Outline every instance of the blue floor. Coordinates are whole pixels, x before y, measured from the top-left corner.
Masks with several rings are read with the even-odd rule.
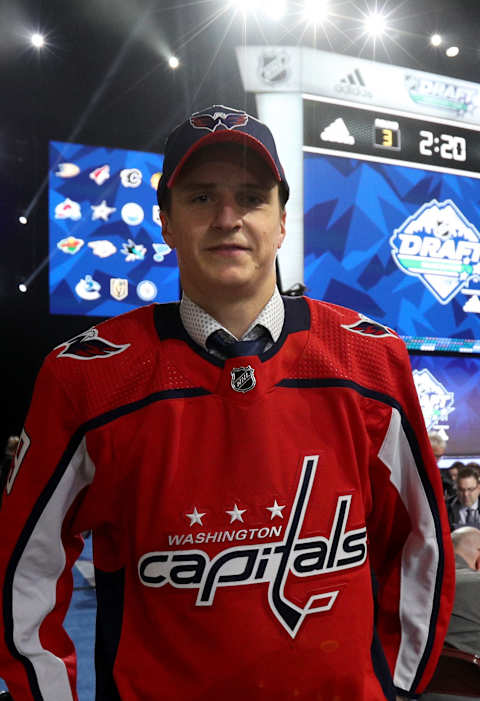
[[[78,669],[77,685],[79,701],[93,701],[95,696],[94,669],[94,638],[96,607],[95,591],[91,584],[80,572],[80,566],[84,572],[92,560],[91,539],[87,539],[78,563],[74,570],[74,591],[70,607],[65,620],[65,627],[76,646]],[[0,677],[0,691],[8,688]]]

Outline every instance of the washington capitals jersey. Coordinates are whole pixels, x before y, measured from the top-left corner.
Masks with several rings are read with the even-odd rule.
[[[92,531],[97,596],[96,665],[97,701],[194,701],[239,700],[377,701],[421,693],[433,673],[449,620],[454,592],[453,556],[440,479],[425,430],[405,346],[394,332],[352,311],[306,298],[286,299],[284,331],[273,347],[261,355],[221,360],[206,353],[189,338],[181,324],[178,305],[151,305],[108,320],[53,349],[41,368],[15,460],[7,480],[0,517],[0,581],[2,596],[0,671],[16,701],[76,701],[76,653],[62,623],[71,598],[73,565],[82,548],[82,533]]]

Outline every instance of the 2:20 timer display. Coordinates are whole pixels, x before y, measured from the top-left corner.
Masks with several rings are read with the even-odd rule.
[[[419,134],[421,138],[419,144],[419,152],[424,156],[432,156],[438,153],[441,159],[452,160],[462,162],[466,162],[466,139],[461,136],[457,136],[445,133],[436,136],[434,132],[427,130],[420,130]]]

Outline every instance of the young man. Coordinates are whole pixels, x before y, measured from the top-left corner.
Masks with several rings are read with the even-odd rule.
[[[240,110],[216,106],[188,118],[169,136],[158,194],[165,240],[177,251],[183,294],[181,304],[151,305],[110,320],[59,346],[48,356],[39,375],[2,510],[1,573],[3,597],[3,628],[0,667],[15,698],[67,701],[75,697],[74,649],[61,624],[71,596],[70,569],[82,547],[80,533],[92,530],[98,605],[96,656],[97,701],[209,700],[266,701],[277,699],[381,701],[420,693],[433,672],[449,619],[454,589],[453,557],[440,480],[418,403],[405,347],[395,333],[353,311],[304,298],[282,298],[276,286],[275,258],[285,236],[285,206],[289,188],[270,132],[265,125]]]

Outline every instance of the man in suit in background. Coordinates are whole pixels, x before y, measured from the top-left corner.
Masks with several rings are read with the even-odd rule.
[[[456,565],[456,586],[454,606],[445,642],[459,650],[480,656],[480,530],[469,526],[465,526],[455,530],[452,534]],[[471,697],[446,695],[442,694],[427,694],[422,697],[422,701],[468,701]],[[478,697],[480,700],[480,688]]]
[[[474,468],[468,465],[459,470],[456,489],[457,495],[447,502],[447,508],[449,520],[452,531],[463,526],[472,526],[476,528],[480,528],[479,498],[480,494],[480,482],[478,474]]]

